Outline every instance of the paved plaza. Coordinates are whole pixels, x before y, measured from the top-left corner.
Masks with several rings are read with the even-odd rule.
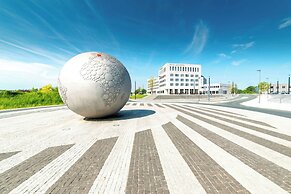
[[[65,107],[58,107],[10,112],[4,112],[0,114],[0,193],[103,193],[107,194],[122,193],[136,194],[141,193],[174,193],[178,194],[229,193],[291,193],[291,119],[264,113],[233,108],[201,104],[177,103],[157,103],[153,101],[135,102],[129,102],[115,117],[100,119],[85,119],[73,113]]]

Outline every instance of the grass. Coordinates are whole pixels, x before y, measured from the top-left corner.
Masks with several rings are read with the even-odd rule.
[[[50,91],[43,92],[41,91],[8,91],[6,90],[0,91],[0,110],[7,109],[19,108],[30,107],[42,106],[51,105],[56,105],[63,104],[63,103],[56,88],[55,88]]]
[[[146,97],[144,96],[148,96],[145,94],[136,94],[136,99],[140,99]],[[130,95],[130,99],[135,99],[135,95],[133,94],[134,95]]]

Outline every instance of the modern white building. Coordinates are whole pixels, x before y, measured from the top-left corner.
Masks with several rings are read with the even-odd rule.
[[[212,84],[210,84],[210,93],[211,95],[218,94],[222,94],[220,95],[226,94],[230,94],[231,89],[231,85],[230,84],[214,83]],[[208,84],[204,84],[202,87],[201,94],[208,94],[208,89],[209,85]]]
[[[188,64],[166,63],[165,65],[161,67],[158,74],[159,82],[159,89],[158,93],[161,94],[198,94],[199,91],[203,82],[203,78],[201,76],[201,65],[199,64]]]
[[[158,78],[154,77],[151,77],[151,78],[147,80],[147,93],[150,94],[157,94],[159,90],[159,82]]]

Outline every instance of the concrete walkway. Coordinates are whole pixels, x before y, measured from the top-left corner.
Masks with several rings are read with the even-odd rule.
[[[269,95],[265,94],[260,96],[260,103],[259,101],[259,97],[258,97],[255,99],[245,102],[242,103],[242,105],[254,107],[271,109],[282,110],[291,111],[291,95]]]
[[[129,193],[175,193],[179,194],[228,193],[291,193],[291,119],[252,111],[208,105],[181,103],[130,102],[115,116],[111,118],[86,120],[65,108],[49,108],[51,109],[25,111],[25,115],[11,112],[0,113],[0,193]]]

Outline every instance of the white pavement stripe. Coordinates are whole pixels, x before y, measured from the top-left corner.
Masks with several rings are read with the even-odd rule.
[[[153,127],[152,131],[160,159],[163,170],[167,183],[169,191],[174,194],[187,193],[191,192],[193,194],[197,193],[198,194],[202,194],[206,193],[205,191],[195,176],[170,139],[162,127],[154,128]]]
[[[16,188],[10,193],[16,193],[14,194],[23,193],[43,193],[48,189],[78,160],[95,142],[98,138],[93,138],[90,140],[86,140],[87,143],[79,144],[77,144],[53,161],[31,177]]]
[[[246,139],[231,133],[212,125],[208,123],[192,117],[188,115],[182,113],[178,113],[188,119],[203,127],[208,129],[209,131],[213,132],[242,147],[276,164],[290,171],[291,171],[291,158],[287,156],[270,149]]]
[[[274,193],[278,194],[283,193],[289,193],[280,187],[248,166],[213,143],[199,134],[194,131],[176,119],[171,122],[177,127],[197,145],[223,168],[232,176],[243,186],[252,193],[262,194],[269,193]],[[255,187],[254,183],[257,183]]]
[[[192,113],[214,121],[228,126],[248,133],[265,139],[291,148],[291,142],[277,137],[253,130],[245,127],[241,127],[241,126],[224,121],[199,113],[194,111],[194,112],[182,108],[184,110],[190,113]],[[209,112],[201,111],[202,112],[208,113]],[[178,107],[180,108],[182,107]]]
[[[134,138],[134,134],[132,130],[128,132],[129,128],[124,130],[125,135],[120,136],[117,141],[116,144],[107,159],[105,163],[98,176],[94,182],[89,192],[90,194],[97,193],[124,193],[126,186],[129,169]]]

